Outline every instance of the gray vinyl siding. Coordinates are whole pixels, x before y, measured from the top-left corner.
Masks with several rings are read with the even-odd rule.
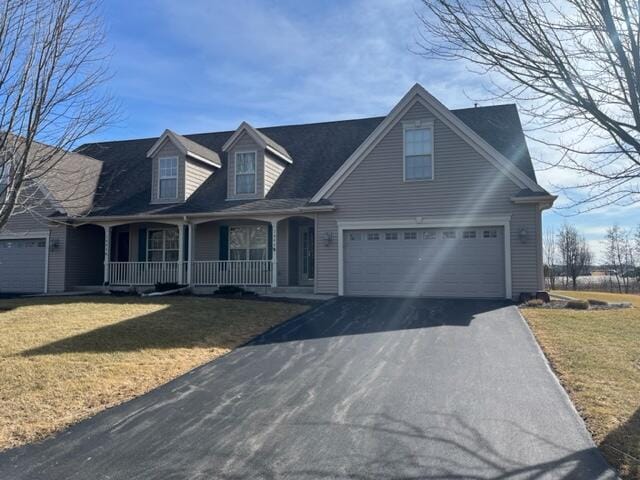
[[[193,160],[190,158],[186,158],[185,171],[185,199],[187,199],[201,186],[214,171],[214,167],[206,165],[201,162]]]
[[[104,228],[94,225],[67,228],[65,280],[65,290],[72,290],[75,286],[87,285],[102,285],[104,279],[103,275],[104,265]]]
[[[33,201],[35,206],[28,211],[13,215],[0,231],[1,235],[22,234],[45,233],[49,231],[50,246],[48,260],[49,264],[48,271],[48,292],[52,293],[61,292],[65,290],[66,232],[67,228],[66,225],[54,225],[50,226],[47,218],[57,211],[53,207],[38,194],[35,194]]]
[[[269,153],[265,153],[264,158],[265,165],[264,166],[264,195],[266,195],[274,185],[285,168],[285,163]]]
[[[185,159],[184,157],[173,143],[167,139],[160,148],[154,157],[151,159],[152,163],[152,178],[151,199],[151,203],[155,203],[160,204],[182,202],[185,200]],[[177,199],[158,199],[159,191],[158,193],[159,158],[164,157],[169,157],[174,156],[178,157],[178,169],[177,192]]]
[[[318,242],[317,253],[316,292],[337,294],[338,279],[337,221],[387,220],[414,220],[418,217],[440,218],[445,219],[451,216],[475,216],[511,214],[511,241],[512,285],[514,296],[523,291],[535,291],[538,287],[538,257],[536,239],[540,213],[535,205],[515,205],[509,199],[521,189],[434,116],[424,106],[416,103],[407,113],[386,135],[328,199],[336,206],[336,211],[318,215],[317,239],[330,234],[334,240],[327,246]],[[434,120],[434,179],[429,181],[403,182],[403,121],[419,120]],[[523,227],[528,233],[528,242],[522,243],[518,236]]]
[[[227,182],[227,198],[231,200],[248,199],[263,198],[265,194],[265,184],[264,180],[265,172],[265,154],[263,149],[247,134],[243,133],[237,140],[232,149],[229,150],[227,159],[228,163],[227,174],[228,175]],[[235,157],[237,152],[251,152],[256,151],[256,190],[255,194],[235,194]]]

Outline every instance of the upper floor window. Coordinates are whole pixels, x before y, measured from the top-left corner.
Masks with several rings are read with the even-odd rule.
[[[256,152],[237,152],[235,156],[235,194],[256,194]]]
[[[433,177],[433,129],[431,125],[427,127],[405,127],[404,132],[404,176],[405,180],[431,180]]]
[[[163,158],[159,158],[159,192],[158,197],[161,199],[173,199],[177,198],[178,174],[178,157],[165,157]]]

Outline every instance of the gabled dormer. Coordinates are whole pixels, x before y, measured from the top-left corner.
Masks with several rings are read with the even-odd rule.
[[[197,188],[217,169],[221,167],[220,159],[217,153],[195,142],[167,129],[147,152],[147,156],[152,162],[152,172],[151,203],[177,203],[186,201]]]
[[[268,193],[288,164],[292,164],[293,160],[286,149],[244,121],[223,146],[223,151],[227,153],[228,168],[227,189],[227,199],[234,200],[264,198]]]

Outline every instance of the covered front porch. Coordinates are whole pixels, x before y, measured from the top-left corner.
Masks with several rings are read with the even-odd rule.
[[[314,218],[299,216],[284,217],[201,219],[188,221],[177,220],[101,224],[105,231],[104,285],[115,287],[151,287],[158,283],[173,283],[195,287],[218,287],[224,285],[232,285],[246,287],[314,287],[316,246]]]

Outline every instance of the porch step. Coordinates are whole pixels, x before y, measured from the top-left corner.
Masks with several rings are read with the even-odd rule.
[[[267,293],[272,294],[313,294],[315,289],[311,286],[283,286],[281,287],[271,287],[267,288]]]

